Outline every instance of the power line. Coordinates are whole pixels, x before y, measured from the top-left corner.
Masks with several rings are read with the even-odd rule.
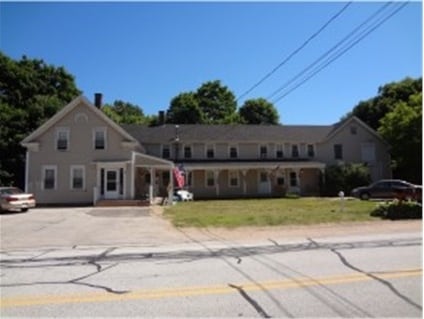
[[[391,2],[385,4],[381,7],[356,28],[354,29],[347,35],[335,45],[328,50],[313,62],[310,64],[299,73],[295,76],[286,82],[280,87],[267,97],[268,100],[271,99],[280,92],[284,90],[288,86],[308,71],[325,58],[335,50],[341,45],[355,35],[355,33],[359,31],[363,26],[367,24],[386,9],[393,3]]]
[[[261,84],[285,64],[294,56],[298,53],[311,41],[316,37],[332,22],[344,11],[352,4],[352,1],[350,1],[340,10],[334,15],[317,31],[313,34],[300,46],[296,49],[287,57],[280,63],[264,76],[256,83],[237,98],[236,101],[240,100],[240,99],[248,94],[257,87]]]
[[[375,24],[362,32],[357,38],[353,40],[346,46],[340,50],[336,52],[333,56],[329,58],[325,61],[311,73],[300,81],[300,82],[290,89],[285,93],[277,98],[278,99],[273,100],[273,103],[276,103],[285,97],[305,83],[325,68],[343,55],[361,41],[402,9],[409,3],[407,1],[399,6],[392,12],[388,15],[381,19]]]

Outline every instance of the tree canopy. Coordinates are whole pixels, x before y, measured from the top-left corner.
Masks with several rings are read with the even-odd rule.
[[[392,165],[394,177],[404,179],[417,183],[422,183],[422,78],[414,79],[410,78],[406,78],[402,81],[389,83],[379,88],[377,96],[362,102],[355,106],[349,115],[355,115],[371,127],[379,132],[382,136],[391,146]]]
[[[51,117],[61,108],[81,93],[76,86],[74,77],[63,68],[50,65],[39,59],[29,59],[24,55],[21,60],[15,61],[0,52],[0,185],[8,185],[13,183],[22,187],[24,179],[24,150],[20,145],[20,141],[44,122]]]
[[[203,83],[195,92],[183,92],[173,98],[167,111],[167,123],[182,124],[278,124],[278,113],[274,106],[269,102],[262,98],[246,101],[241,108],[237,111],[237,104],[234,93],[226,86],[217,80]]]
[[[195,93],[191,92],[186,92],[180,94],[172,99],[170,103],[170,106],[167,112],[167,123],[182,124],[205,123],[204,114],[201,109]]]
[[[120,100],[116,100],[112,105],[106,104],[102,107],[102,111],[111,118],[114,122],[121,124],[125,123],[126,124],[145,124],[149,122],[149,118],[144,115],[143,110],[139,106],[132,104],[128,102],[124,102]]]
[[[262,98],[247,100],[239,110],[239,113],[242,120],[243,121],[248,124],[278,124],[279,118],[278,113],[273,104]]]

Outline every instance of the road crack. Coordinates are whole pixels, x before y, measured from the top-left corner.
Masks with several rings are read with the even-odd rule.
[[[271,317],[259,304],[259,303],[247,294],[242,287],[234,285],[235,284],[228,284],[228,286],[237,290],[240,294],[255,310],[262,318],[271,318]]]

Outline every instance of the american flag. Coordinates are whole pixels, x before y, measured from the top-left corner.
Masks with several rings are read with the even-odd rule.
[[[177,167],[176,166],[173,170],[173,171],[177,186],[180,188],[183,188],[185,183],[184,174],[183,176],[183,171],[182,171]]]

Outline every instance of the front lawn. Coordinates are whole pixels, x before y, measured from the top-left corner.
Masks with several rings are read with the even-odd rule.
[[[343,212],[341,209],[341,204],[339,199],[322,198],[307,198],[289,199],[286,198],[282,199],[251,199],[229,200],[220,200],[185,202],[181,202],[171,207],[165,208],[165,216],[169,218],[176,227],[223,227],[232,228],[242,226],[263,226],[286,225],[303,225],[323,223],[332,223],[356,221],[368,221],[377,219],[370,216],[371,211],[377,206],[375,202],[355,200],[345,200]]]

